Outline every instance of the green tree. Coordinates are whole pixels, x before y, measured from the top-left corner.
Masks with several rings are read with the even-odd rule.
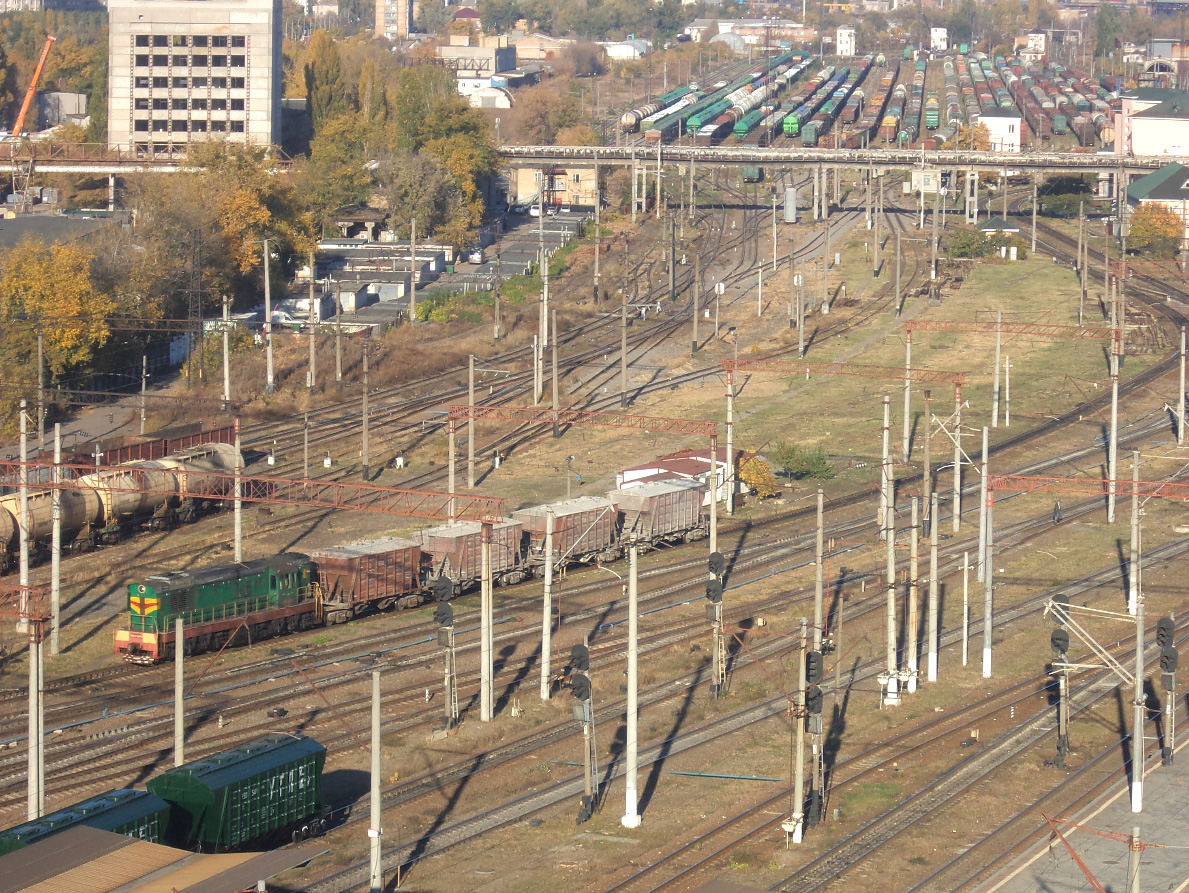
[[[438,0],[429,0],[429,2],[418,4],[414,25],[418,33],[426,34],[439,34],[452,19],[451,10]]]
[[[1173,257],[1181,247],[1183,227],[1180,217],[1165,206],[1152,203],[1144,202],[1132,213],[1127,234],[1128,249],[1154,257],[1165,258]]]
[[[307,50],[304,68],[304,78],[309,111],[315,134],[324,122],[347,111],[346,88],[342,77],[341,62],[338,49],[332,37],[326,31],[319,29],[311,36]]]
[[[779,439],[769,451],[769,456],[790,480],[810,478],[826,480],[834,477],[834,469],[821,447],[808,452],[800,446]]]
[[[309,158],[299,167],[297,178],[298,188],[311,209],[318,229],[322,232],[329,216],[343,206],[363,203],[371,196],[371,177],[366,169],[369,159],[364,140],[366,128],[362,126],[360,113],[344,113],[325,121],[311,142]]]

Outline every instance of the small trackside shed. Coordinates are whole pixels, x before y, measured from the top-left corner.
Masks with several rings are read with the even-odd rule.
[[[0,855],[4,855],[62,832],[68,828],[81,825],[155,843],[161,842],[168,821],[169,805],[159,797],[145,791],[119,789],[100,795],[0,833]]]
[[[305,736],[271,735],[232,750],[167,771],[147,782],[150,791],[173,806],[167,838],[176,844],[203,851],[222,851],[237,848],[272,834],[292,829],[296,837],[320,828],[324,809],[321,780],[326,753],[324,746]]]

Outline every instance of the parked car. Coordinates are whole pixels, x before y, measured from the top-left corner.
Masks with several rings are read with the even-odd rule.
[[[472,264],[483,264],[485,261],[485,255],[482,247],[472,247],[468,253],[468,261]]]
[[[539,205],[534,204],[529,207],[529,213],[531,217],[535,218],[539,218],[541,215],[541,210]]]
[[[523,214],[529,212],[529,206],[525,204],[521,203],[513,204],[511,211],[516,214]]]

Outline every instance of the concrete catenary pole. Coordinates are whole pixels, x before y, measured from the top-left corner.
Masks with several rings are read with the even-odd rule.
[[[342,338],[342,331],[341,316],[342,304],[337,292],[332,291],[332,295],[335,302],[335,356],[336,390],[341,396],[343,387]]]
[[[899,702],[898,658],[897,651],[895,550],[895,522],[893,506],[889,505],[886,512],[885,532],[886,536],[886,672],[888,677],[886,693],[886,702],[891,705]]]
[[[1037,183],[1034,178],[1032,185],[1032,206],[1031,210],[1032,218],[1031,249],[1031,253],[1035,254],[1036,250],[1037,238]]]
[[[1185,440],[1186,394],[1186,327],[1182,326],[1180,332],[1180,339],[1179,384],[1176,416],[1177,420],[1177,439],[1178,445],[1183,445]]]
[[[817,516],[815,546],[815,594],[814,609],[813,650],[820,652],[822,648],[822,642],[824,618],[824,491],[820,487],[817,492]]]
[[[626,408],[628,395],[627,384],[627,345],[628,311],[627,294],[622,293],[621,316],[620,370],[620,385],[621,389],[620,400],[621,408]]]
[[[242,564],[243,560],[242,539],[242,456],[240,439],[237,433],[235,441],[235,454],[233,459],[234,473],[233,496],[234,500],[233,517],[233,559],[236,564]]]
[[[369,893],[381,893],[383,888],[382,847],[381,768],[381,723],[380,670],[372,670],[371,709],[370,774],[370,819],[368,832],[369,844]]]
[[[472,413],[468,413],[467,426],[467,440],[468,444],[467,461],[467,483],[468,489],[473,489],[475,485],[475,452],[474,448],[475,436],[475,421]],[[475,406],[475,378],[474,355],[470,353],[468,364],[468,405]]]
[[[625,752],[626,804],[621,823],[629,829],[640,826],[641,818],[638,812],[638,792],[637,788],[638,762],[637,744],[638,699],[638,547],[634,534],[629,543],[628,623],[627,683],[626,702],[626,745]]]
[[[691,298],[693,309],[691,355],[697,354],[699,343],[698,328],[701,311],[701,260],[700,253],[695,253],[694,262],[694,276],[691,286]]]
[[[143,437],[145,433],[147,409],[147,354],[142,354],[142,370],[140,396],[140,409],[139,432]],[[229,372],[226,343],[227,339],[224,334],[224,411],[229,411],[229,382],[228,378]]]
[[[1005,355],[1003,364],[1004,384],[1005,425],[1005,427],[1010,428],[1010,355]]]
[[[986,541],[984,547],[984,608],[983,631],[983,657],[982,674],[984,678],[991,678],[992,674],[993,599],[993,491],[988,488],[986,496]]]
[[[801,717],[796,717],[796,756],[794,774],[794,799],[792,820],[793,826],[793,843],[802,843],[804,828],[804,780],[805,720]],[[806,703],[806,635],[807,620],[803,617],[800,624],[800,644],[798,692],[801,707],[804,708]]]
[[[919,623],[919,508],[917,496],[911,499],[910,563],[909,595],[906,633],[908,678],[907,691],[913,692],[917,691],[919,670],[919,641],[918,637]]]
[[[43,776],[41,770],[43,763],[41,752],[43,741],[40,720],[42,715],[41,700],[41,649],[39,623],[23,621],[29,636],[28,709],[27,784],[27,817],[31,821],[41,817],[44,798],[42,790]],[[21,463],[19,478],[19,511],[18,520],[19,542],[19,582],[22,587],[29,587],[29,543],[28,478],[28,436],[27,401],[22,397],[19,403],[19,455]],[[22,596],[22,608],[28,605],[27,590]]]
[[[448,479],[448,491],[451,495],[456,492],[455,486],[456,446],[456,420],[450,417],[447,421],[448,447],[447,469]],[[451,525],[455,523],[456,515],[456,503],[452,495],[449,501],[448,518]]]
[[[1138,490],[1140,454],[1137,449],[1132,455],[1133,465],[1131,511],[1129,563],[1128,612],[1134,617],[1137,612],[1137,604],[1139,600],[1139,499]]]
[[[969,553],[964,551],[962,567],[963,579],[962,637],[962,665],[967,667],[969,656],[969,574],[970,568]]]
[[[556,308],[551,313],[551,340],[550,344],[551,354],[552,409],[555,414],[552,429],[552,435],[555,439],[560,437],[560,428],[556,414],[559,409],[559,384],[558,361],[557,326]]]
[[[542,637],[540,694],[543,701],[551,698],[552,681],[551,676],[552,590],[554,564],[553,543],[554,515],[552,509],[547,507],[545,513],[545,554],[543,596]]]
[[[230,329],[229,308],[229,298],[224,295],[223,300],[222,325],[223,390],[223,408],[224,412],[230,411],[230,364],[229,359],[230,355],[229,342]],[[143,357],[142,369],[147,366],[147,357]],[[143,399],[142,402],[142,428],[141,432],[143,435]],[[142,383],[145,378],[142,374]]]
[[[1002,332],[1001,328],[1002,322],[1002,310],[997,312],[997,321],[993,375],[993,388],[991,414],[991,428],[998,428],[1000,396],[1000,372]]]
[[[883,400],[882,446],[879,514],[877,521],[881,527],[880,539],[887,538],[887,529],[883,523],[887,517],[887,511],[891,501],[888,496],[888,482],[891,478],[890,459],[890,396],[885,394]]]
[[[930,527],[937,523],[937,516],[932,507],[933,505],[931,498],[933,490],[931,459],[932,418],[931,413],[931,390],[925,389],[924,394],[925,414],[924,412],[925,431],[923,441],[923,470],[922,474],[923,496],[928,517]]]
[[[905,339],[905,364],[904,399],[902,448],[903,462],[907,464],[910,458],[911,384],[911,332],[907,332]]]
[[[1118,428],[1118,353],[1112,353],[1111,382],[1111,405],[1108,459],[1108,487],[1107,522],[1111,524],[1115,523],[1117,486]]]
[[[483,521],[481,528],[481,688],[480,719],[484,722],[490,722],[493,717],[493,669],[492,656],[493,648],[492,633],[493,615],[492,592],[492,525]]]
[[[314,275],[315,255],[312,249],[309,253],[309,268],[310,272],[308,296],[308,314],[309,332],[308,339],[309,357],[308,361],[309,369],[309,375],[308,390],[311,397],[316,391],[317,366],[316,359],[316,326],[321,313],[315,314],[315,290]]]
[[[60,653],[60,600],[61,536],[61,491],[56,486],[52,494],[52,526],[51,561],[51,628],[50,651],[52,657]],[[53,482],[58,483],[62,482],[61,457],[61,423],[54,423],[54,457]]]
[[[734,371],[728,371],[726,377],[726,460],[727,464],[726,471],[728,482],[726,500],[726,511],[728,516],[732,516],[734,511],[735,473],[734,450],[734,427],[733,423],[734,405]]]
[[[362,407],[361,478],[366,481],[369,477],[370,452],[369,433],[369,408],[368,403],[370,387],[369,366],[370,343],[365,340],[362,353],[363,368]]]
[[[987,495],[989,440],[989,429],[984,425],[979,495],[980,501],[978,545],[980,557],[977,573],[977,580],[983,580],[985,571],[985,546],[987,539]]]
[[[936,521],[938,509],[938,495],[934,492],[931,496],[930,516],[931,522],[929,526],[930,538],[930,559],[927,632],[928,639],[927,678],[929,682],[937,682],[939,637],[939,615],[940,605],[939,601],[938,558],[939,534]]]
[[[264,328],[266,355],[266,394],[272,394],[275,389],[272,335],[272,311],[270,285],[270,276],[269,239],[264,239],[263,244],[263,269],[265,304],[265,311]]]
[[[184,764],[185,760],[184,749],[185,727],[184,716],[184,654],[185,650],[184,621],[179,616],[175,621],[174,660],[175,664],[174,683],[174,726],[173,761],[174,768]]]
[[[718,490],[718,474],[717,435],[712,435],[710,441],[710,469],[707,479],[709,502],[709,548],[711,553],[717,552],[717,514]]]
[[[1132,737],[1131,742],[1132,764],[1131,807],[1132,813],[1141,813],[1143,804],[1143,783],[1145,762],[1144,717],[1146,706],[1146,698],[1144,690],[1145,675],[1144,652],[1145,631],[1144,624],[1144,598],[1141,592],[1137,600],[1135,616],[1136,620],[1136,635],[1134,681]]]
[[[955,405],[953,429],[954,439],[953,468],[953,493],[952,532],[956,533],[960,530],[962,509],[962,500],[961,496],[962,478],[961,464],[962,460],[962,451],[960,447],[962,402],[960,388],[955,388]]]
[[[410,246],[411,268],[409,292],[409,320],[411,328],[416,326],[416,290],[418,274],[416,252],[416,232],[417,218],[412,217],[410,227]]]

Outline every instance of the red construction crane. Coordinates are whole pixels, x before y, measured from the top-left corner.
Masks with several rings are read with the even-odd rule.
[[[22,133],[26,119],[36,94],[38,83],[52,45],[56,40],[55,36],[47,35],[46,40],[41,52],[30,83],[11,134],[12,139],[18,138]]]

